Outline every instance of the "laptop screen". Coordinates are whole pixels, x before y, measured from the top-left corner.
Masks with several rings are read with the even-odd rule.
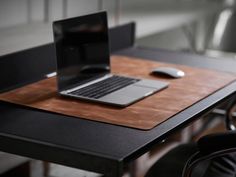
[[[108,35],[107,18],[106,12],[100,12],[95,14],[78,17],[64,20],[57,21],[53,23],[54,40],[56,48],[57,62],[57,72],[58,86],[59,90],[68,89],[85,83],[91,80],[101,76],[110,72],[109,49]]]

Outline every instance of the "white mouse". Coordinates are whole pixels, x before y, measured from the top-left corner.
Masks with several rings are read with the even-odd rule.
[[[169,67],[157,67],[159,68],[154,68],[156,69],[152,70],[151,74],[156,75],[165,76],[173,78],[180,78],[185,76],[185,73],[181,70],[175,68]]]

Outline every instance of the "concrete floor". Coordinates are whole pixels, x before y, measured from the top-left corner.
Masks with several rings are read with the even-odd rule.
[[[73,168],[64,166],[51,163],[50,164],[50,168],[49,172],[48,177],[98,177],[102,176],[102,175],[91,172],[86,171]],[[43,173],[42,162],[40,161],[33,160],[31,163],[31,177],[42,177],[43,175]]]

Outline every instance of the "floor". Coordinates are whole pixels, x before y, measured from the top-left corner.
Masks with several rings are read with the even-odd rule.
[[[102,175],[91,172],[81,170],[64,166],[51,163],[50,164],[50,169],[48,177],[99,177]],[[35,160],[31,162],[31,177],[41,177],[43,176],[42,163],[41,161],[35,161]]]

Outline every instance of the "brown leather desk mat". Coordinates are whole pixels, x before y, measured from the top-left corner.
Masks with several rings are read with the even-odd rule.
[[[27,106],[71,116],[119,125],[146,130],[150,129],[202,99],[236,79],[236,75],[228,73],[190,67],[181,65],[177,65],[136,59],[120,56],[113,56],[111,62],[112,72],[116,74],[121,74],[143,78],[164,80],[170,83],[169,87],[155,94],[144,99],[125,108],[119,108],[96,103],[90,103],[71,98],[66,98],[59,96],[56,92],[56,79],[55,78],[46,79],[21,88],[4,93],[0,95],[0,100],[5,100],[5,101]],[[186,77],[179,79],[170,79],[161,77],[157,77],[149,75],[150,71],[159,66],[169,66],[178,68],[182,70],[186,73]]]

